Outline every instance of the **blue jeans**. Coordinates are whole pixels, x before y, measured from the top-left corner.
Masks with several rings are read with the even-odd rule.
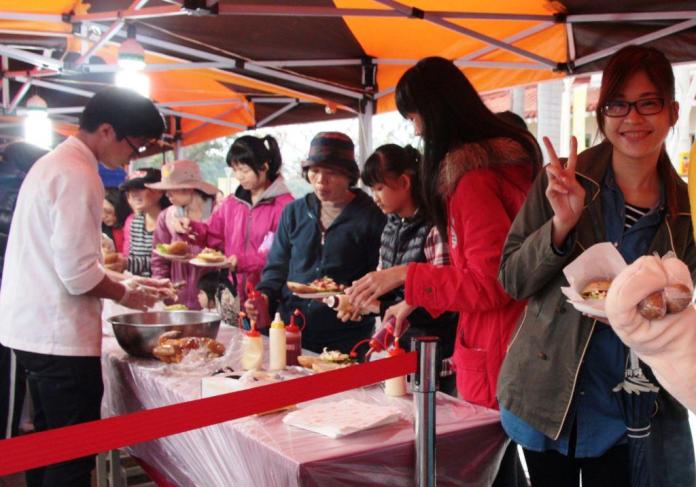
[[[34,416],[33,420],[36,431],[42,431],[99,419],[101,399],[103,394],[100,357],[75,357],[47,355],[23,351],[15,350],[19,364],[25,369],[29,388],[34,407]],[[95,457],[92,455],[27,471],[26,478],[28,487],[89,487],[91,474],[95,464]]]

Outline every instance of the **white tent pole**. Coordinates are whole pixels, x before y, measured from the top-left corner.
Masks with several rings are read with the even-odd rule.
[[[40,22],[59,23],[63,22],[62,16],[58,14],[41,14],[21,12],[16,12],[0,11],[0,20],[10,20],[21,21]]]
[[[4,110],[8,109],[10,101],[10,89],[9,78],[3,75],[2,82],[2,106]],[[3,73],[7,72],[9,68],[9,58],[6,56],[2,56],[2,69]]]
[[[89,91],[70,87],[62,85],[57,83],[49,82],[21,76],[17,76],[15,79],[21,82],[31,81],[34,85],[46,88],[73,94],[90,98],[94,95],[94,92]]]
[[[361,93],[331,84],[319,82],[312,79],[266,68],[262,66],[257,66],[253,61],[239,60],[238,65],[245,70],[269,76],[270,77],[295,82],[299,84],[356,99],[363,97]],[[177,52],[183,55],[190,55],[211,61],[222,62],[237,62],[237,60],[213,54],[203,51],[160,40],[148,36],[144,36],[137,34],[136,38],[141,44],[164,48]],[[118,36],[123,36],[123,33],[119,33]]]
[[[686,20],[696,18],[696,10],[687,10],[683,11],[651,12],[616,13],[596,14],[586,14],[568,15],[565,20],[570,23],[608,22],[626,22],[670,20]]]
[[[293,101],[269,115],[262,120],[256,123],[256,127],[259,128],[264,126],[274,119],[287,112],[300,104],[298,101]]]
[[[550,67],[557,67],[557,62],[543,57],[529,51],[517,47],[494,38],[464,27],[428,12],[421,12],[425,21],[430,22],[450,30],[460,33],[478,40],[485,43],[519,55]],[[375,0],[376,2],[390,7],[408,16],[413,11],[410,8],[394,0]],[[547,16],[545,20],[550,20]]]
[[[107,43],[124,25],[126,21],[118,20],[112,24],[108,30],[83,54],[77,59],[71,68],[77,68],[84,64],[93,55]]]
[[[185,133],[182,133],[182,140],[187,138],[193,133],[197,132],[205,127],[210,124],[206,122],[196,127]],[[241,109],[241,107],[233,107],[219,115],[219,117],[224,117]]]
[[[613,46],[599,51],[595,53],[581,57],[575,61],[575,66],[578,67],[608,56],[628,45],[636,44],[638,45],[646,43],[696,26],[696,19],[691,19],[656,31]]]
[[[0,54],[10,58],[17,59],[37,66],[46,67],[58,70],[62,69],[63,65],[62,61],[36,54],[9,46],[2,44],[4,45],[0,45]]]
[[[26,94],[30,88],[32,84],[32,79],[27,79],[24,83],[20,88],[11,101],[5,113],[12,113],[21,101]]]
[[[519,32],[503,39],[504,42],[509,43],[515,42],[552,27],[554,24],[550,22],[542,22],[528,29]],[[489,46],[470,53],[457,59],[456,62],[472,60],[494,51],[496,47]]]
[[[358,116],[359,132],[359,152],[357,161],[360,168],[362,169],[366,160],[373,151],[373,140],[372,119],[374,112],[374,101],[371,99],[366,99],[364,103],[364,108]]]
[[[403,17],[403,14],[393,11],[380,9],[358,8],[342,8],[317,6],[244,4],[233,4],[227,2],[219,4],[219,15],[231,15],[244,16],[248,15],[261,16],[332,17],[372,17],[376,18],[389,17]],[[544,21],[554,21],[553,15],[528,14],[517,14],[474,12],[446,11],[433,11],[429,13],[437,16],[455,19],[490,20]]]
[[[70,22],[97,21],[111,21],[133,19],[131,20],[141,19],[169,17],[174,16],[188,15],[190,13],[178,5],[164,5],[166,6],[149,7],[138,9],[131,8],[126,10],[101,12],[97,13],[90,13],[75,15],[70,18]]]
[[[337,66],[360,65],[363,61],[359,59],[327,59],[325,60],[285,60],[263,61],[256,61],[255,64],[260,66],[271,67],[312,67],[333,66]]]
[[[199,115],[189,113],[185,112],[177,111],[166,108],[160,108],[160,110],[163,114],[179,116],[185,118],[196,120],[223,126],[242,130],[246,130],[248,127],[244,125],[237,123]]]

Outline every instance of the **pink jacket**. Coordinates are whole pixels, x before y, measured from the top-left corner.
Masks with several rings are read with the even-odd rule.
[[[643,256],[624,269],[611,283],[605,306],[610,323],[619,338],[628,346],[636,352],[640,359],[650,366],[660,384],[688,409],[696,413],[696,308],[692,305],[679,313],[666,315],[663,319],[650,321],[642,317],[637,311],[636,305],[644,298],[668,285],[678,283],[691,285],[691,277],[687,266],[675,258],[662,260],[655,256]]]
[[[237,257],[237,277],[241,302],[246,299],[246,282],[248,281],[255,285],[260,281],[260,276],[266,262],[266,257],[270,249],[283,209],[293,198],[280,175],[266,190],[256,204],[252,205],[240,197],[244,192],[240,187],[234,195],[228,196],[211,216],[207,223],[192,222],[191,227],[198,237],[197,242],[223,251],[228,257],[233,255]]]
[[[161,243],[169,243],[179,240],[183,240],[182,236],[177,234],[168,228],[166,221],[167,213],[176,211],[176,206],[171,206],[159,213],[153,236],[153,250],[151,261],[151,271],[153,277],[162,278],[168,278],[174,283],[184,281],[186,285],[178,291],[178,303],[185,304],[190,310],[197,310],[201,309],[198,299],[198,281],[201,276],[211,271],[211,269],[198,267],[186,262],[173,261],[160,256],[153,251]],[[196,255],[203,247],[189,244],[189,248],[192,255]]]

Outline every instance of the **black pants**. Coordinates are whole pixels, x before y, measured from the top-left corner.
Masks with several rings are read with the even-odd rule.
[[[26,386],[26,379],[24,370],[17,362],[16,358],[11,349],[5,347],[0,344],[0,439],[17,436],[22,407],[24,402]]]
[[[516,443],[511,440],[506,449],[498,472],[491,487],[527,487],[528,485],[524,470],[520,461]]]
[[[567,456],[552,450],[541,452],[530,451],[525,449],[524,453],[528,468],[532,487],[578,487],[580,474],[582,472],[582,487],[629,487],[629,462],[628,445],[622,444],[611,448],[600,457],[592,458],[575,458],[574,454]]]
[[[15,350],[19,362],[26,372],[30,392],[34,406],[34,423],[36,432],[80,423],[100,419],[100,407],[103,390],[100,357],[75,357],[47,355]],[[91,473],[96,463],[93,455],[32,470],[26,472],[27,487],[89,487]]]

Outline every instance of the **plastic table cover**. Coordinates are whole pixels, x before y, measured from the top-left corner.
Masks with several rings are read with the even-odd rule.
[[[370,403],[397,406],[402,412],[401,420],[393,424],[335,439],[283,424],[285,412],[243,418],[127,447],[128,452],[151,466],[176,485],[183,486],[331,486],[366,485],[403,486],[414,485],[414,404],[411,395],[395,398],[386,396],[379,385],[344,392],[299,405],[350,398]],[[102,358],[105,387],[103,417],[120,415],[200,398],[201,378],[225,366],[240,370],[241,334],[237,329],[222,325],[218,338],[228,349],[224,356],[206,363],[168,364],[128,356],[112,337],[105,336]],[[491,484],[507,443],[497,412],[437,393],[436,425],[437,475],[438,485],[486,486]],[[286,375],[307,373],[293,366]]]

